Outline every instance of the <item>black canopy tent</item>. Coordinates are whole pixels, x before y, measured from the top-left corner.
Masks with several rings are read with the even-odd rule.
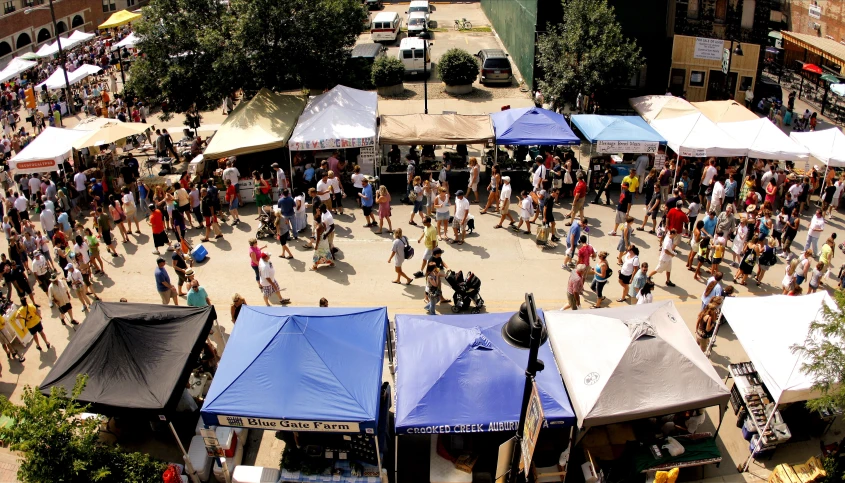
[[[111,415],[132,411],[167,412],[175,408],[217,314],[213,306],[203,308],[146,304],[112,303],[96,302],[87,317],[38,389],[48,395],[52,387],[62,387],[71,392],[79,375],[88,374],[88,381],[78,400],[91,404],[94,412]]]

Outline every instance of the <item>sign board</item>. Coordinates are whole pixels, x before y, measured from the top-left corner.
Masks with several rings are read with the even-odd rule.
[[[526,478],[529,479],[532,458],[535,447],[544,419],[544,414],[541,401],[537,389],[536,382],[532,380],[532,392],[529,401],[526,413],[524,430],[521,441],[522,462]]]
[[[722,57],[722,70],[723,74],[728,74],[728,73],[730,69],[730,53],[729,49],[725,48]]]
[[[375,146],[365,146],[360,149],[358,164],[361,168],[361,172],[364,174],[376,175],[375,170],[376,150]]]
[[[239,416],[231,416],[219,415],[218,418],[219,425],[252,428],[270,430],[281,430],[311,432],[357,433],[360,432],[359,422],[338,422],[322,421],[300,420],[285,420],[258,418]]]
[[[661,169],[665,166],[666,160],[666,154],[655,154],[653,168],[656,169]]]
[[[819,19],[820,19],[822,14],[822,10],[820,6],[816,5],[810,5],[809,8],[809,12],[808,14],[810,18]]]
[[[707,157],[707,153],[706,149],[690,148],[681,147],[679,154],[686,157]]]
[[[724,41],[720,39],[702,38],[697,37],[695,44],[693,57],[697,59],[712,60],[719,61],[722,57],[722,51],[724,47]]]
[[[510,464],[513,453],[513,448],[516,438],[512,437],[499,446],[495,482],[498,483],[505,483],[510,469]]]
[[[215,430],[211,429],[202,429],[200,430],[206,449],[207,455],[212,458],[225,456],[223,448],[221,447],[217,438]]]
[[[632,141],[601,141],[597,141],[597,152],[602,154],[633,153],[638,153],[652,154],[657,152],[659,144],[658,142]]]

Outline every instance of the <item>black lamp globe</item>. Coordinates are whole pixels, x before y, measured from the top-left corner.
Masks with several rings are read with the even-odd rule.
[[[503,325],[501,332],[504,340],[509,344],[515,347],[523,349],[528,349],[530,345],[531,333],[531,328],[528,315],[528,308],[526,303],[522,303],[519,312],[513,314],[505,325]],[[541,327],[540,346],[546,342],[548,335],[545,326],[538,318]]]

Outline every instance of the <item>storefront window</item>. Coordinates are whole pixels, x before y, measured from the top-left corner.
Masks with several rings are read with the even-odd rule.
[[[705,83],[705,72],[701,71],[691,71],[690,76],[690,84],[689,82],[690,87],[703,87]]]

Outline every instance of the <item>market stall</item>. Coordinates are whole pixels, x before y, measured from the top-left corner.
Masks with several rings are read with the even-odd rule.
[[[61,48],[66,52],[95,37],[93,33],[87,33],[77,30],[71,33],[68,37],[61,37]],[[58,41],[57,41],[43,45],[35,54],[40,57],[47,57],[58,54],[59,50]]]
[[[423,145],[422,154],[412,151],[411,155],[417,159],[417,174],[425,177],[431,173],[438,173],[446,163],[450,164],[452,173],[468,173],[466,146],[474,144],[484,145],[494,140],[494,132],[489,115],[436,114],[408,114],[404,115],[380,115],[379,142],[385,150],[391,145],[397,146],[402,145]],[[404,175],[407,164],[401,156],[389,154],[382,156],[379,165],[379,174],[382,178],[386,174]],[[443,152],[441,158],[437,159],[434,152],[436,145],[454,145],[456,150]],[[401,185],[403,189],[406,184],[403,178]]]
[[[754,121],[760,119],[758,116],[741,104],[733,100],[724,100],[722,101],[713,101],[693,102],[689,103],[709,119],[715,123],[731,123],[745,121]]]
[[[397,315],[395,320],[397,365],[396,386],[397,481],[403,481],[397,471],[414,472],[418,470],[398,466],[400,435],[431,435],[429,470],[431,482],[460,481],[477,481],[472,475],[496,474],[499,445],[514,435],[520,415],[528,351],[510,345],[502,338],[502,328],[514,313],[492,313],[479,315],[463,315],[450,317]],[[545,361],[545,369],[537,374],[535,379],[545,418],[535,454],[536,466],[540,468],[557,465],[561,454],[568,446],[571,428],[575,421],[573,411],[557,370],[550,345],[546,343],[540,347],[539,358]],[[463,469],[458,469],[455,464],[462,455]]]
[[[119,42],[113,46],[113,50],[116,49],[129,48],[133,48],[139,43],[141,39],[135,32],[131,32],[131,33]]]
[[[49,394],[52,387],[61,387],[71,393],[79,375],[88,375],[88,381],[78,400],[91,404],[94,412],[112,414],[130,411],[149,411],[151,415],[175,409],[185,391],[185,385],[217,315],[213,306],[200,308],[180,306],[165,306],[157,304],[116,303],[96,302],[88,315],[39,387],[42,393]]]
[[[343,150],[346,159],[358,159],[362,174],[375,175],[375,160],[377,141],[378,97],[375,92],[367,92],[339,85],[329,91],[310,99],[299,119],[288,143],[289,151],[310,151],[314,153],[314,162],[318,165],[320,159],[328,159],[334,150]],[[348,163],[346,173],[335,173],[341,181],[346,181],[352,173],[352,164]],[[290,172],[294,173],[292,157],[290,163]],[[300,166],[299,172],[306,166]]]
[[[845,167],[845,135],[839,127],[832,127],[824,130],[808,132],[791,132],[790,137],[798,143],[806,147],[809,151],[810,155],[817,159],[827,167]]]
[[[75,70],[67,73],[67,84],[65,79],[64,69],[60,67],[55,70],[52,75],[43,82],[36,86],[37,90],[45,87],[50,90],[60,90],[66,88],[68,83],[74,85],[91,75],[95,75],[103,71],[100,67],[88,64],[83,64]]]
[[[23,59],[19,57],[14,57],[0,73],[0,82],[4,82],[17,77],[22,73],[37,65],[37,62]]]
[[[302,97],[275,93],[263,87],[253,98],[238,105],[227,117],[208,144],[203,153],[205,159],[209,161],[232,156],[241,156],[259,153],[265,153],[249,162],[239,158],[236,165],[241,175],[239,184],[241,199],[244,203],[254,201],[254,186],[250,167],[266,169],[273,161],[279,162],[284,159],[280,150],[287,145],[297,120],[303,111],[306,103]],[[220,186],[224,192],[226,186]]]
[[[141,19],[143,15],[140,13],[132,12],[128,10],[119,10],[113,14],[102,24],[98,26],[100,30],[119,27]]]
[[[792,350],[794,345],[803,345],[810,336],[810,324],[823,318],[823,306],[836,310],[836,304],[826,291],[797,297],[778,295],[759,297],[727,298],[722,308],[722,315],[748,356],[749,362],[731,364],[729,371],[734,383],[731,389],[731,402],[740,422],[745,420],[743,432],[747,439],[752,439],[751,448],[753,455],[770,454],[778,445],[790,440],[793,432],[799,431],[806,432],[813,426],[821,432],[840,411],[832,409],[821,415],[821,420],[815,417],[804,420],[803,405],[792,404],[819,397],[821,393],[814,386],[814,379],[801,368],[806,361],[803,353]],[[800,420],[790,420],[789,410],[794,408]]]
[[[662,136],[667,140],[667,144],[677,155],[688,157],[737,156],[745,156],[748,150],[738,141],[725,132],[687,101],[671,96],[645,96],[630,99],[632,107]]]
[[[667,302],[585,311],[547,312],[546,319],[552,349],[576,414],[583,460],[622,473],[644,473],[667,467],[697,466],[721,462],[721,457],[712,432],[699,432],[704,426],[704,408],[719,406],[720,424],[722,407],[729,400],[729,392],[701,350],[672,302]],[[687,450],[678,456],[661,449],[671,436]],[[650,451],[655,444],[659,451]]]
[[[85,136],[86,132],[69,129],[47,127],[27,146],[9,160],[8,165],[13,174],[20,174],[43,173],[55,171],[59,171],[65,161],[72,160],[73,143]]]
[[[289,308],[249,306],[243,305],[201,412],[204,424],[280,431],[285,444],[281,482],[314,481],[322,475],[339,482],[368,482],[367,477],[380,477],[388,410],[390,404],[389,387],[381,381],[388,323],[386,308]]]

